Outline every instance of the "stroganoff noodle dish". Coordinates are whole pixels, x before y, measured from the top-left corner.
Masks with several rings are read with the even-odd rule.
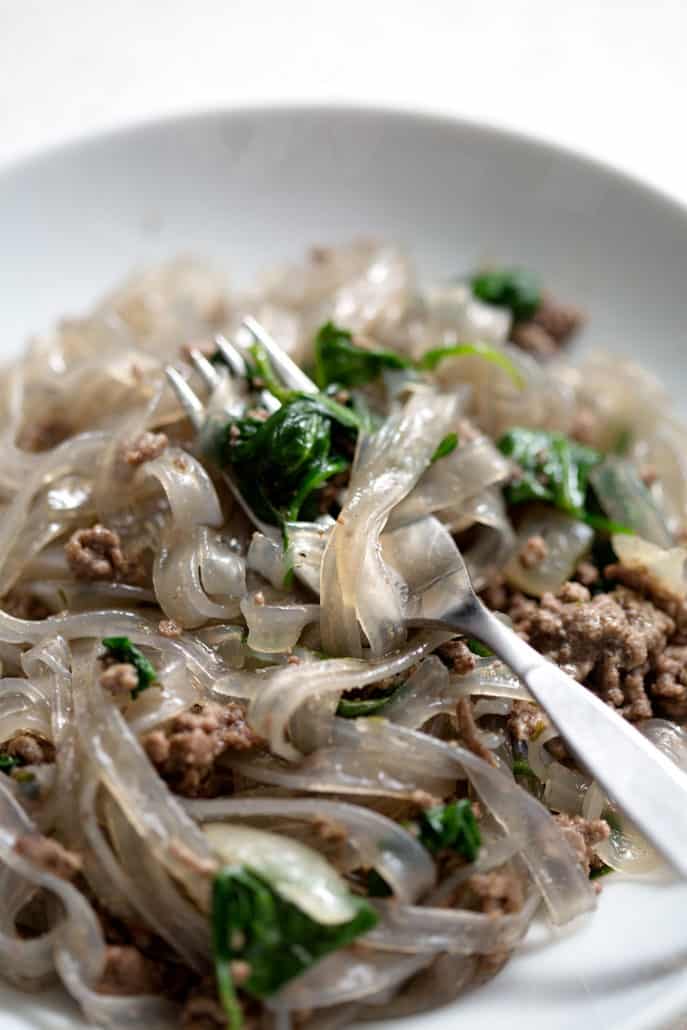
[[[407,625],[419,611],[441,617],[460,554],[483,601],[537,649],[616,709],[674,761],[687,769],[687,585],[684,574],[687,485],[683,430],[660,384],[636,365],[595,352],[574,363],[565,349],[583,320],[580,312],[519,267],[480,268],[429,286],[419,283],[408,257],[391,245],[358,240],[336,248],[315,247],[302,262],[274,270],[247,292],[235,293],[213,269],[184,259],[134,275],[82,318],[65,320],[31,345],[4,376],[0,478],[0,974],[29,992],[59,979],[90,1021],[106,1027],[333,1027],[435,1008],[496,975],[539,915],[560,926],[595,908],[601,885],[654,868],[658,857],[586,773],[519,680],[477,641]],[[241,325],[249,314],[316,383],[316,393],[286,388],[258,340]],[[194,426],[164,374],[170,363],[202,399],[208,416]]]

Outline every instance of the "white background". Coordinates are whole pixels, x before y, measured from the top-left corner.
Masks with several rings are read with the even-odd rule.
[[[91,132],[167,113],[258,101],[343,100],[446,111],[552,139],[615,164],[687,201],[687,148],[684,140],[687,102],[687,0],[373,0],[82,0],[0,0],[0,165],[51,144]]]

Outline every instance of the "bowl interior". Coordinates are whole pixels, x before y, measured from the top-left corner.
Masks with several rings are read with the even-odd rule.
[[[245,282],[262,266],[298,252],[314,241],[343,240],[359,233],[397,240],[413,254],[424,277],[461,273],[482,259],[516,261],[542,271],[553,290],[585,306],[592,318],[585,342],[643,357],[679,393],[683,382],[681,293],[687,260],[687,215],[677,205],[617,174],[559,150],[502,133],[442,119],[374,111],[305,109],[245,111],[169,120],[97,138],[48,153],[0,175],[0,263],[4,288],[0,321],[2,353],[15,352],[27,335],[66,313],[77,313],[131,268],[181,252],[215,257],[235,280]]]

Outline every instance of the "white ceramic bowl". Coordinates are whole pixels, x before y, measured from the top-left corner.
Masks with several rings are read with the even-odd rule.
[[[131,268],[184,252],[215,257],[237,280],[248,281],[258,268],[299,251],[312,242],[344,240],[360,232],[397,240],[413,254],[424,277],[461,273],[483,258],[514,260],[539,270],[554,291],[587,307],[591,321],[581,346],[598,345],[640,358],[665,379],[676,400],[681,401],[687,372],[683,351],[687,265],[687,213],[670,201],[613,171],[554,148],[500,132],[433,117],[368,110],[303,108],[246,110],[167,120],[56,149],[0,174],[0,358],[18,351],[25,336],[67,313],[78,313]],[[598,912],[581,926],[552,940],[543,925],[534,929],[521,952],[492,983],[452,1006],[403,1023],[404,1030],[445,1030],[458,1023],[465,1030],[578,1030],[658,1030],[687,1009],[687,886],[615,881],[607,879]],[[0,987],[3,1030],[79,1026],[73,1007],[56,992],[30,997]]]

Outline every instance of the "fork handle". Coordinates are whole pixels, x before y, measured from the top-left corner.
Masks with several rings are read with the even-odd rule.
[[[687,879],[687,775],[614,710],[560,668],[544,658],[481,605],[470,613],[469,624],[461,627],[485,643],[523,681],[580,762],[679,874]]]

